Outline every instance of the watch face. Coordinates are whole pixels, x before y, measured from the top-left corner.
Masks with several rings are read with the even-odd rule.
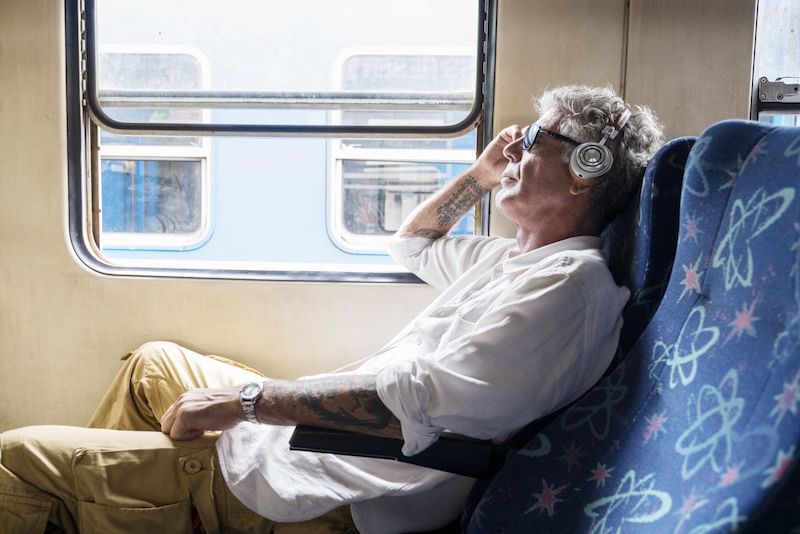
[[[251,399],[256,396],[260,392],[261,388],[258,384],[253,383],[245,385],[242,389],[241,392],[242,397],[246,399]]]

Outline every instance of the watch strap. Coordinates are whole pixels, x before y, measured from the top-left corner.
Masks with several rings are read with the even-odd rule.
[[[256,416],[255,409],[255,402],[242,402],[242,406],[246,419],[251,423],[256,424],[260,424]]]
[[[257,418],[255,407],[263,392],[263,385],[256,383],[252,383],[244,385],[240,391],[240,403],[246,418],[251,423],[256,424],[260,424]],[[245,391],[251,386],[257,386],[258,388],[257,394],[252,396],[245,396]]]

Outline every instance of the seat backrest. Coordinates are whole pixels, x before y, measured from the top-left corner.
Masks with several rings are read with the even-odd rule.
[[[606,229],[603,235],[604,251],[609,259],[609,267],[618,284],[628,286],[632,296],[623,312],[624,325],[620,335],[620,345],[623,354],[629,350],[651,319],[663,296],[671,270],[676,247],[679,223],[678,215],[683,174],[689,152],[696,139],[692,137],[684,137],[667,142],[649,161],[639,193],[626,208]]]
[[[779,127],[744,121],[726,121],[709,128],[692,147],[684,177],[678,246],[666,293],[651,322],[616,369],[511,458],[493,480],[470,515],[468,533],[521,532],[724,532],[752,526],[797,524],[800,514],[796,493],[800,480],[795,463],[800,435],[800,202],[795,187],[800,183],[800,128]],[[788,511],[788,519],[776,519],[770,510]]]
[[[602,236],[604,242],[603,249],[609,260],[609,267],[617,284],[624,285],[630,289],[631,296],[623,312],[623,325],[620,335],[620,350],[618,356],[625,353],[638,338],[657,309],[666,288],[674,257],[678,235],[679,219],[678,215],[683,175],[689,152],[697,138],[683,137],[669,142],[662,146],[651,159],[644,174],[639,193],[620,215],[608,225]],[[559,414],[555,413],[532,422],[513,436],[512,445],[526,442]]]

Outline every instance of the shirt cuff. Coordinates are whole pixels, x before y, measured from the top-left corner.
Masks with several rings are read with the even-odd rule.
[[[377,376],[377,392],[380,399],[401,423],[401,428],[404,441],[402,452],[405,456],[412,456],[424,450],[437,440],[442,429],[430,425],[430,420],[425,411],[430,399],[430,395],[426,387],[417,375],[418,371],[415,362],[405,361],[385,367]]]

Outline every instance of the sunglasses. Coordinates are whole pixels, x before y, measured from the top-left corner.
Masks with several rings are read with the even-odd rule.
[[[536,123],[532,123],[529,127],[524,136],[522,146],[524,151],[529,152],[535,144],[539,133],[547,135],[555,139],[572,144],[572,145],[577,146],[582,144],[570,138],[553,131],[541,127]]]

